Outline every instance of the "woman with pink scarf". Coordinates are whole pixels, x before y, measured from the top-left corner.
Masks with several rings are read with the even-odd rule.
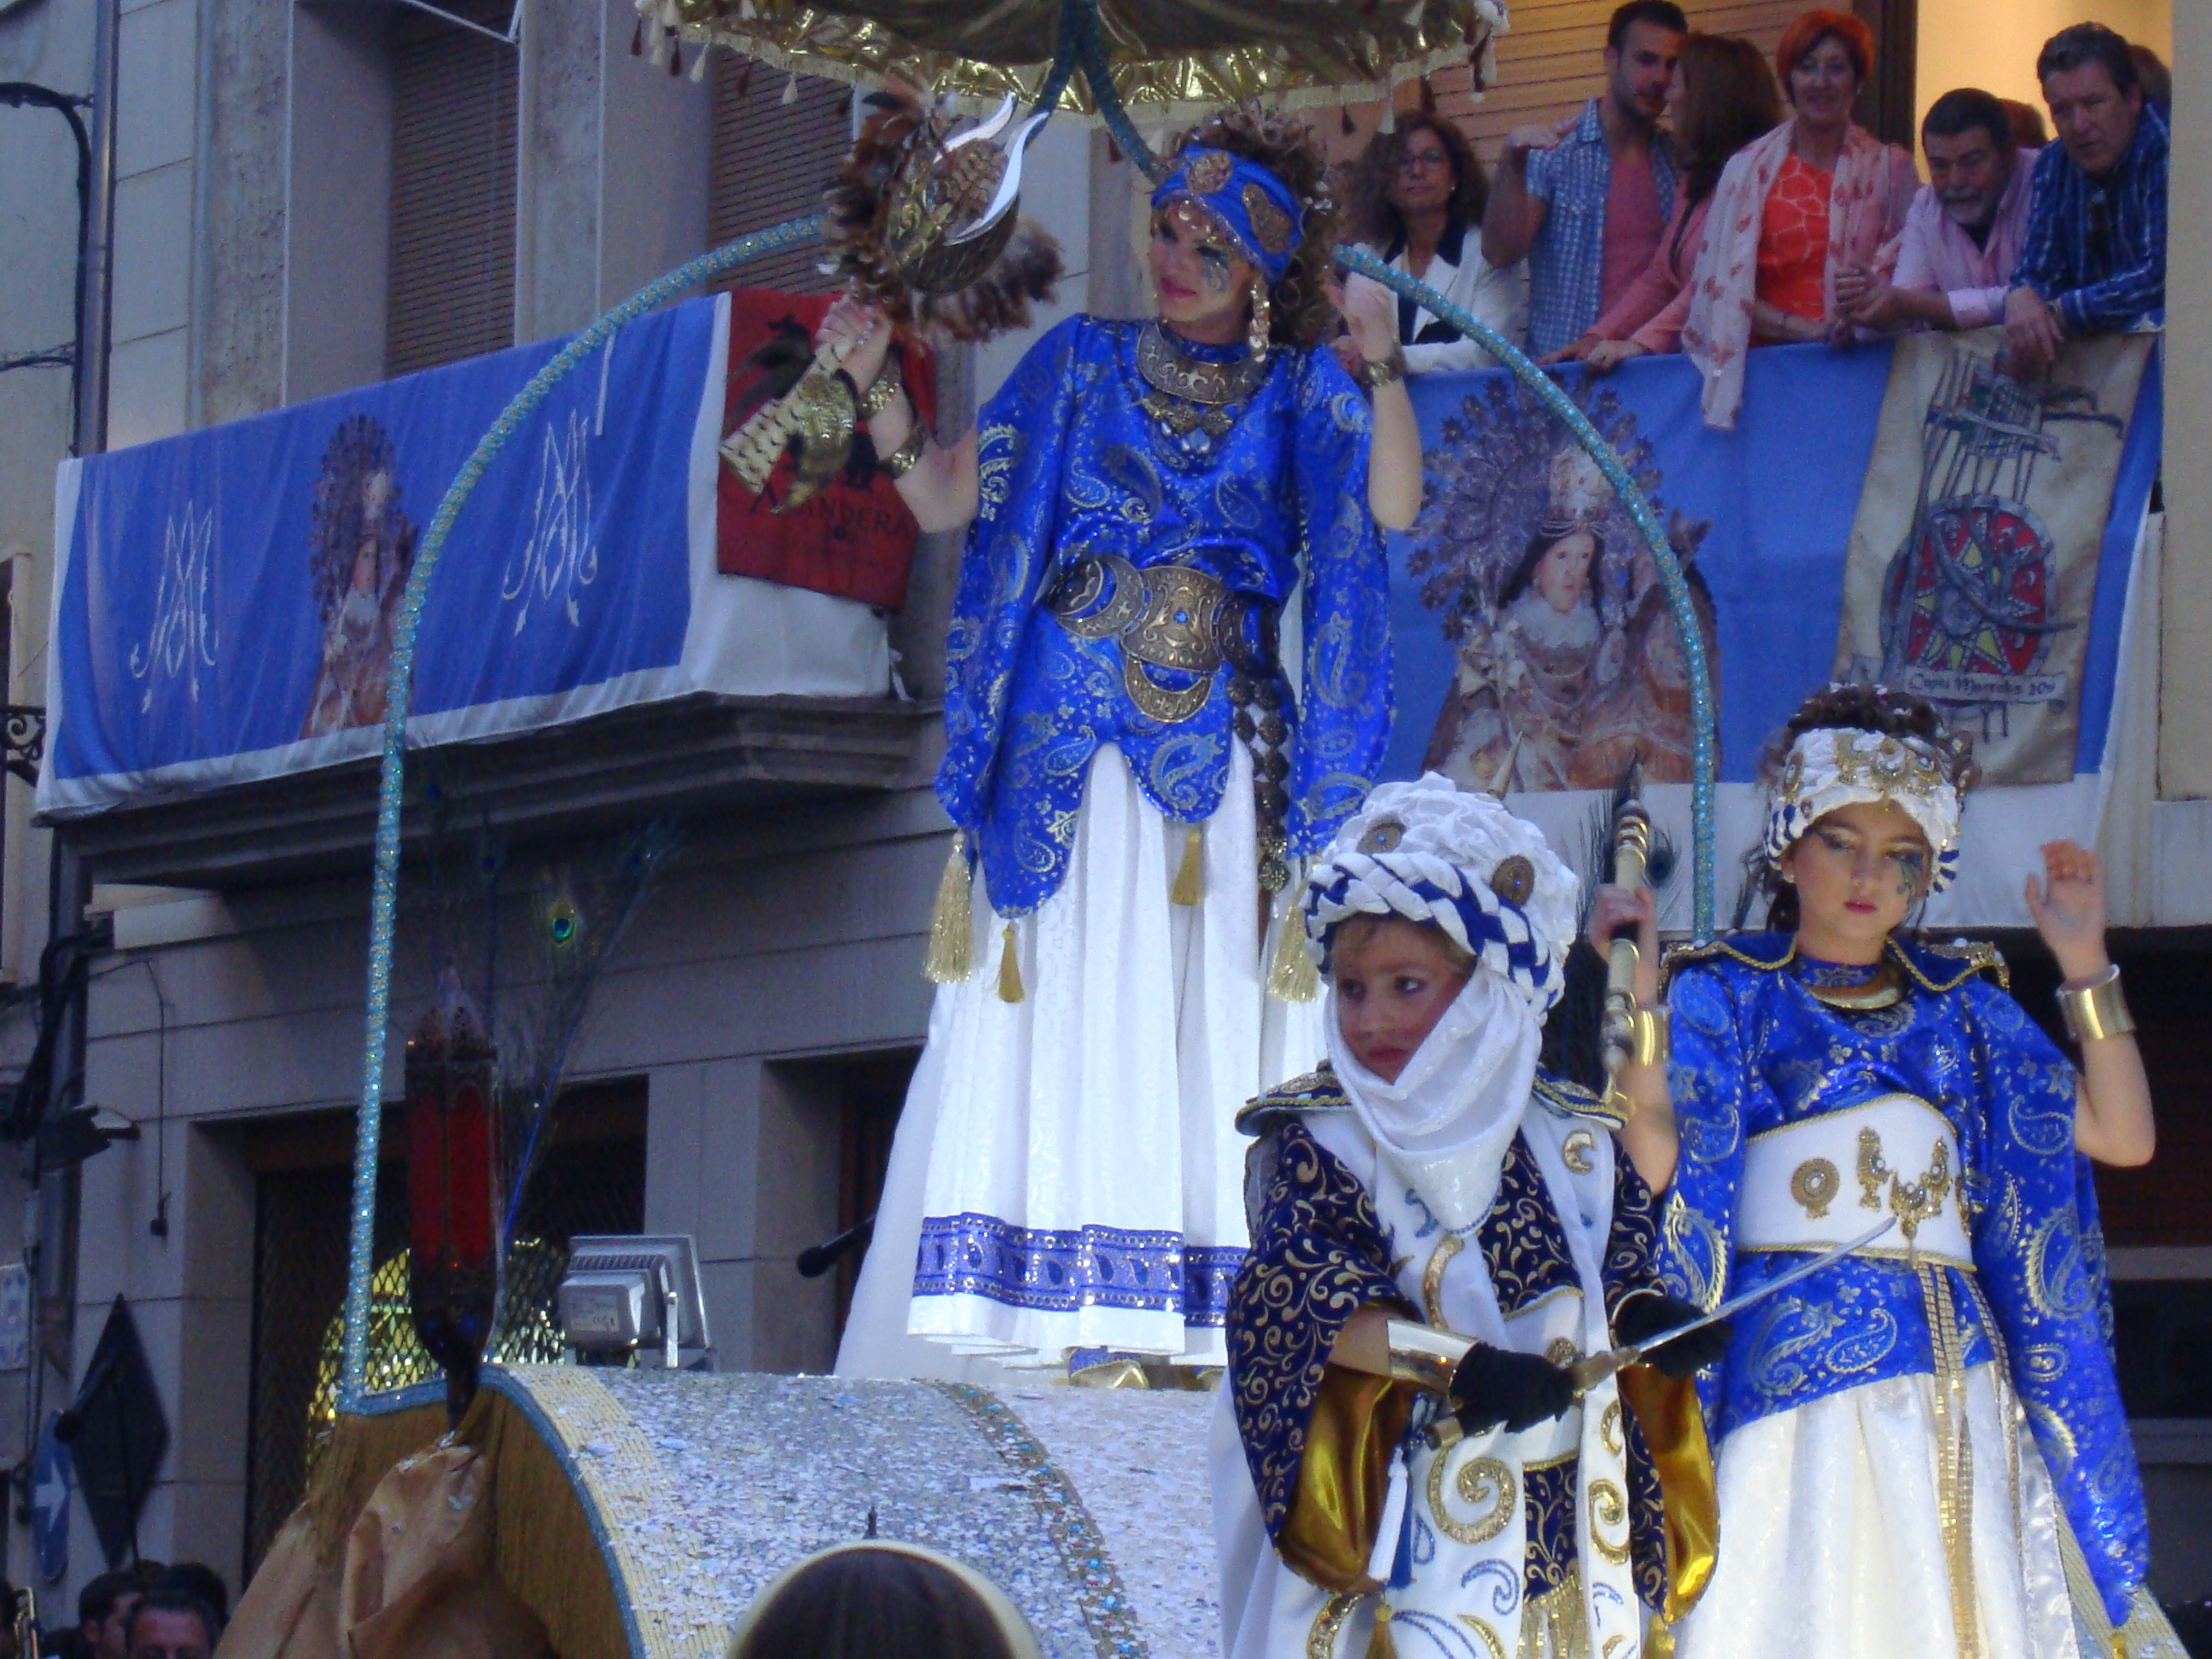
[[[1714,192],[1682,343],[1704,375],[1703,408],[1708,425],[1731,429],[1741,401],[1745,351],[1754,343],[1849,341],[1853,330],[1836,303],[1836,276],[1849,267],[1871,267],[1882,245],[1899,232],[1918,182],[1911,158],[1850,122],[1852,101],[1873,68],[1874,42],[1868,26],[1849,14],[1816,9],[1799,16],[1785,32],[1776,57],[1794,115],[1732,159]]]

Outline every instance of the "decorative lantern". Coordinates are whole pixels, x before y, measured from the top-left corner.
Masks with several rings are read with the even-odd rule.
[[[408,1103],[409,1291],[414,1327],[424,1347],[446,1371],[449,1411],[456,1423],[474,1394],[479,1366],[496,1317],[503,1254],[503,1230],[500,1194],[500,1131],[493,1073],[495,1051],[477,1012],[450,964],[441,975],[436,999],[419,1020],[406,1048],[405,1077]]]

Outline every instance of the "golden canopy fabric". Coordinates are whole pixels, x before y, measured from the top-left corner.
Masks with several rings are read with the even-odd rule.
[[[1502,0],[1097,0],[1099,25],[1120,97],[1133,118],[1151,125],[1184,120],[1227,103],[1255,97],[1279,106],[1373,100],[1399,82],[1451,64],[1475,62],[1479,82],[1486,78],[1491,38],[1506,26]],[[976,106],[1008,94],[1033,97],[1046,78],[1058,33],[1062,0],[842,0],[832,5],[780,0],[645,0],[664,18],[672,11],[688,40],[714,43],[801,73],[866,81],[894,76]],[[1079,73],[1070,85],[1063,106],[1087,116],[1095,113],[1089,88]]]

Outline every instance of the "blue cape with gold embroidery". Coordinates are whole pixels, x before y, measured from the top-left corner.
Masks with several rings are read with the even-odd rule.
[[[1965,1340],[1964,1364],[2004,1359],[2075,1536],[2116,1626],[2148,1570],[2144,1499],[2112,1361],[2110,1298],[2090,1164],[2073,1150],[2076,1071],[2001,985],[2002,964],[1985,946],[1956,951],[1892,942],[1890,950],[1909,980],[1908,995],[1887,1010],[1844,1014],[1818,1001],[1792,969],[1791,935],[1741,935],[1675,957],[1670,991],[1673,1100],[1681,1133],[1680,1164],[1663,1212],[1669,1276],[1679,1292],[1708,1303],[1748,1290],[1792,1265],[1780,1252],[1733,1255],[1733,1229],[1748,1137],[1892,1093],[1909,1093],[1940,1110],[1957,1134],[1974,1274],[1946,1268]],[[1934,1373],[1928,1317],[1913,1269],[1902,1261],[1846,1257],[1739,1318],[1714,1403],[1717,1440],[1743,1424],[1881,1378]]]
[[[1052,895],[1065,876],[1091,759],[1103,743],[1118,744],[1145,796],[1168,817],[1196,823],[1217,810],[1226,781],[1234,717],[1224,672],[1194,715],[1170,724],[1140,713],[1124,688],[1121,641],[1073,635],[1040,603],[1066,565],[1085,552],[1118,554],[1139,568],[1176,561],[1202,569],[1232,590],[1280,605],[1304,580],[1302,682],[1293,712],[1285,677],[1274,673],[1290,739],[1285,824],[1292,857],[1322,847],[1370,787],[1389,734],[1391,688],[1386,560],[1367,501],[1369,408],[1330,350],[1274,349],[1262,384],[1219,439],[1196,443],[1172,436],[1139,405],[1150,390],[1136,367],[1139,324],[1075,317],[1056,326],[1035,344],[978,420],[979,514],[970,529],[948,639],[945,757],[936,781],[939,800],[975,844],[992,906],[1002,915],[1027,915]],[[1188,356],[1224,361],[1243,349],[1185,346]]]

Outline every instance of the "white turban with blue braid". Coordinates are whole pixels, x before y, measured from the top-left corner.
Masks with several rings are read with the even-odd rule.
[[[1535,826],[1515,815],[1494,795],[1462,791],[1442,775],[1431,771],[1416,782],[1380,785],[1342,828],[1308,875],[1303,906],[1310,952],[1325,972],[1335,930],[1353,915],[1395,916],[1435,924],[1483,967],[1517,988],[1540,1018],[1562,993],[1564,964],[1579,920],[1579,882]]]

